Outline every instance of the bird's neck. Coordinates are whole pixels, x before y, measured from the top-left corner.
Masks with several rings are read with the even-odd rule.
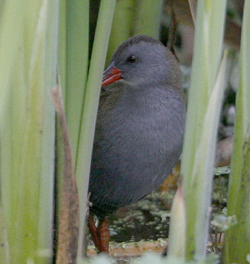
[[[143,87],[124,89],[124,92],[122,98],[122,102],[127,105],[131,107],[137,107],[135,108],[149,106],[153,107],[157,107],[161,105],[161,102],[164,102],[164,105],[166,105],[166,101],[168,101],[168,97],[170,99],[175,97],[178,98],[182,99],[182,94],[180,94],[181,91],[172,87],[166,87],[166,85],[162,85],[164,86],[157,86],[153,87],[151,86],[147,87]]]

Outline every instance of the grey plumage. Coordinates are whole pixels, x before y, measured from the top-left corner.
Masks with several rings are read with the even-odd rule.
[[[171,52],[159,42],[147,36],[137,36],[129,39],[119,46],[110,63],[122,71],[121,79],[103,87],[101,95],[96,127],[89,189],[91,193],[90,200],[93,205],[90,210],[98,216],[103,217],[111,213],[120,207],[136,202],[159,186],[168,175],[176,164],[181,153],[185,122],[185,102],[181,84],[180,74],[177,62]]]

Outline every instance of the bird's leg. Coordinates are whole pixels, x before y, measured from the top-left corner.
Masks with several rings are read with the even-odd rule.
[[[98,226],[98,230],[99,244],[99,249],[101,252],[105,252],[108,253],[109,251],[109,243],[110,235],[108,227],[107,219],[105,218],[103,219],[101,219]]]
[[[97,228],[94,221],[94,215],[90,213],[89,216],[88,220],[88,224],[92,239],[94,243],[96,248],[101,252],[105,252],[108,253],[109,249],[109,239],[110,237],[108,228],[108,224],[106,218],[102,219],[99,219],[99,223]]]
[[[99,233],[95,225],[94,219],[94,215],[90,213],[88,219],[88,224],[91,236],[96,248],[99,250],[99,237],[98,233]]]

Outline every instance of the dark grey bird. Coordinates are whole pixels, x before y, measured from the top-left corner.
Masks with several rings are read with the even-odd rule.
[[[106,216],[110,214],[119,208],[136,202],[157,188],[169,174],[178,161],[181,153],[184,133],[186,109],[184,95],[181,85],[181,78],[178,64],[173,54],[160,42],[148,36],[136,36],[129,39],[119,46],[115,52],[108,67],[105,71],[103,76],[102,89],[96,126],[89,188],[91,204],[89,222],[90,232],[97,248],[101,251],[108,251]],[[101,221],[96,229],[93,220],[94,213]]]

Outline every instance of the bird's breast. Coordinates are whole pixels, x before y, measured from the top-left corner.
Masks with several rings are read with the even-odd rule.
[[[162,98],[157,103],[149,102],[145,104],[136,105],[121,101],[121,103],[115,105],[110,104],[106,105],[107,101],[100,107],[97,122],[92,163],[90,185],[90,190],[93,194],[93,201],[97,204],[108,204],[122,206],[136,201],[150,192],[158,186],[171,171],[177,162],[181,153],[182,143],[184,130],[185,108],[182,101],[173,100],[172,105],[168,102],[162,102]]]

